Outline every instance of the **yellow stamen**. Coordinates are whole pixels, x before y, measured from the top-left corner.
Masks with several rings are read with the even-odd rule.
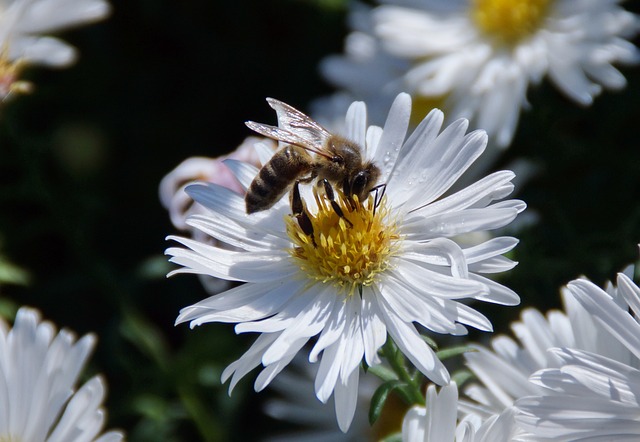
[[[317,214],[309,214],[314,231],[313,239],[302,231],[295,217],[286,217],[287,231],[293,243],[290,253],[300,266],[302,272],[315,281],[335,284],[347,296],[353,295],[355,290],[375,283],[379,274],[389,268],[389,258],[397,251],[400,237],[395,222],[391,221],[385,198],[381,201],[374,214],[374,199],[371,195],[363,204],[356,198],[348,199],[338,191],[337,201],[348,222],[337,214],[326,197],[314,192],[318,206]]]
[[[5,101],[17,94],[24,94],[29,93],[33,90],[33,86],[30,82],[22,80],[18,80],[26,64],[22,58],[15,61],[10,61],[8,54],[8,50],[6,46],[0,51],[0,101]]]
[[[551,0],[472,0],[472,18],[480,30],[485,34],[503,44],[513,45],[538,30],[547,16]]]

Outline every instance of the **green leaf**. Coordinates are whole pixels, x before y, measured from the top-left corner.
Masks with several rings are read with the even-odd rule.
[[[475,377],[474,376],[470,371],[466,370],[461,370],[452,374],[451,378],[458,386],[459,387],[471,379]]]
[[[379,386],[373,395],[371,400],[371,404],[369,410],[369,422],[372,426],[377,421],[383,409],[389,393],[395,389],[400,389],[408,387],[410,386],[405,382],[396,380],[386,382]]]
[[[401,442],[402,440],[402,434],[400,433],[396,433],[391,435],[390,435],[382,439],[381,438],[381,442]]]
[[[399,379],[397,375],[394,371],[387,367],[382,365],[378,365],[376,366],[368,368],[368,371],[378,377],[384,381],[390,381]]]
[[[142,352],[162,367],[167,367],[168,353],[167,346],[162,334],[152,323],[142,316],[134,312],[127,312],[125,315],[120,327],[121,334],[133,344]]]
[[[454,347],[444,349],[436,352],[437,355],[440,360],[444,360],[469,352],[476,352],[477,350],[472,347],[468,346],[460,346]]]
[[[4,283],[20,285],[27,285],[30,281],[30,277],[29,273],[25,270],[13,264],[4,258],[0,256],[0,284]]]
[[[431,338],[427,336],[423,335],[421,335],[422,339],[434,350],[437,351],[438,349],[438,344]]]

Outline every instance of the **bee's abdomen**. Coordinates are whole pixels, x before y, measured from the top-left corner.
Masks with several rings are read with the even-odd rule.
[[[245,197],[246,209],[248,214],[268,209],[274,205],[286,192],[293,181],[309,170],[310,166],[301,153],[292,147],[288,147],[278,152],[260,170],[258,174],[254,179],[249,187]]]

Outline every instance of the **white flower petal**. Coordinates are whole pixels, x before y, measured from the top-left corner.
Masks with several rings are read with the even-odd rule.
[[[188,218],[186,224],[230,246],[252,252],[258,252],[273,249],[279,246],[280,249],[286,249],[289,245],[288,241],[281,237],[255,229],[248,228],[244,226],[240,225],[236,222],[214,214],[209,215],[194,215]]]
[[[410,213],[416,212],[424,218],[437,213],[448,212],[453,212],[477,205],[480,202],[486,202],[481,206],[484,207],[494,199],[501,198],[510,194],[513,187],[510,182],[516,175],[510,171],[498,171],[453,194],[427,205],[420,205],[417,200],[411,204],[417,207]]]
[[[420,336],[412,325],[406,323],[393,313],[391,309],[381,309],[386,320],[387,327],[390,334],[399,348],[423,374],[435,383],[442,385],[447,384],[450,379],[448,372],[440,360],[438,359],[433,351]],[[384,306],[386,303],[383,297],[377,296],[377,297]]]
[[[245,192],[249,187],[254,178],[257,176],[259,169],[253,165],[249,163],[243,161],[239,161],[234,159],[227,159],[222,162],[233,172],[233,173],[236,178],[240,183]]]
[[[18,310],[13,329],[0,319],[0,401],[3,405],[0,411],[0,435],[20,440],[53,441],[81,440],[94,441],[102,430],[105,420],[105,412],[102,406],[106,389],[105,383],[100,376],[94,377],[76,391],[78,378],[96,342],[96,336],[89,334],[78,340],[75,334],[66,330],[57,331],[53,324],[41,321],[39,311],[23,307]],[[105,433],[102,437],[120,441],[124,435],[117,432]]]
[[[111,7],[106,1],[100,0],[41,0],[31,2],[31,4],[25,11],[25,13],[17,27],[19,31],[30,34],[37,33],[45,33],[91,22],[105,18],[110,13]]]
[[[448,441],[453,440],[455,432],[456,426],[458,391],[455,383],[451,383],[441,388],[439,394],[436,394],[435,385],[430,385],[427,390],[426,406],[428,410],[426,427],[427,429],[427,440],[434,441]]]
[[[346,134],[347,138],[355,142],[361,146],[366,146],[367,115],[366,110],[366,105],[361,102],[355,102],[348,108],[346,119],[349,132]]]
[[[640,317],[640,288],[636,285],[633,282],[628,276],[623,273],[618,273],[617,282],[618,289],[625,301],[633,312],[636,317]]]
[[[346,303],[336,302],[331,313],[331,318],[310,353],[309,358],[309,362],[316,362],[319,353],[335,343],[340,337],[346,326]]]
[[[344,433],[348,430],[356,410],[358,395],[359,369],[355,368],[347,378],[342,381],[337,383],[335,389],[335,409],[339,427]]]
[[[426,408],[414,406],[407,412],[403,421],[402,430],[402,441],[404,442],[425,441],[426,425],[424,425],[422,421],[426,421],[427,413]]]
[[[282,353],[288,346],[292,342],[301,338],[309,338],[319,333],[324,329],[327,319],[332,311],[335,300],[330,297],[328,303],[326,290],[319,292],[313,296],[299,309],[299,313],[295,318],[291,318],[291,323],[283,329],[283,332],[267,351],[263,354],[262,363],[266,366],[274,363],[282,357]],[[243,324],[249,326],[250,329],[252,324]]]
[[[379,364],[380,360],[378,356],[378,350],[386,342],[387,336],[387,332],[386,327],[379,311],[377,303],[373,302],[372,298],[372,294],[367,293],[362,299],[361,318],[365,360],[369,366],[373,366]],[[369,289],[364,290],[369,292]]]
[[[450,299],[455,299],[472,298],[489,294],[489,290],[484,284],[471,280],[458,277],[449,276],[430,271],[408,260],[402,260],[393,272],[397,277],[397,279],[405,282],[410,286],[414,286],[416,291],[423,296],[432,296]]]
[[[450,237],[476,231],[490,230],[505,226],[515,219],[519,212],[516,208],[496,208],[491,207],[482,209],[468,209],[460,212],[442,213],[424,218],[415,216],[402,225],[402,233],[407,235],[407,238],[413,241],[422,241],[442,237]]]
[[[268,282],[280,279],[295,274],[297,270],[286,258],[284,253],[280,256],[267,252],[259,253],[255,252],[251,254],[227,250],[217,247],[207,245],[190,239],[171,236],[167,239],[172,239],[192,249],[190,250],[175,247],[167,249],[166,254],[172,255],[171,262],[185,266],[170,273],[170,275],[186,272],[199,273],[229,280],[252,282]]]
[[[292,361],[294,357],[308,341],[308,337],[301,336],[291,339],[284,345],[278,345],[281,334],[275,342],[271,345],[270,349],[277,345],[279,348],[279,358],[271,358],[274,360],[269,364],[266,363],[263,355],[263,364],[267,367],[259,373],[254,383],[254,391],[259,392],[266,388],[275,377]]]
[[[231,377],[228,393],[230,395],[237,384],[242,378],[260,364],[263,352],[276,340],[279,335],[277,332],[272,334],[261,334],[247,351],[237,360],[228,365],[223,372],[221,376],[221,380],[224,384]]]
[[[411,112],[411,97],[407,94],[399,94],[394,101],[389,113],[388,119],[385,123],[382,134],[376,147],[374,161],[382,170],[381,182],[388,182],[392,170],[395,166],[395,161],[402,147],[408,126]]]
[[[318,372],[316,376],[314,386],[317,398],[322,402],[326,403],[333,391],[337,382],[341,366],[341,359],[342,357],[341,350],[343,350],[339,341],[325,348],[319,366]]]
[[[587,280],[576,280],[569,283],[568,287],[581,305],[596,318],[601,325],[621,342],[636,358],[640,358],[640,325],[629,315],[620,309],[604,291]]]
[[[469,274],[470,279],[480,282],[489,288],[489,295],[485,296],[480,296],[476,299],[501,305],[517,305],[521,302],[519,296],[512,290],[507,287],[500,284],[491,279],[482,276],[474,273]]]

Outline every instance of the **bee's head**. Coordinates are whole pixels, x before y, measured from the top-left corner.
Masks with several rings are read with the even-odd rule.
[[[346,179],[343,184],[343,192],[349,196],[357,196],[360,202],[365,200],[371,190],[375,185],[380,176],[380,169],[371,162],[365,163],[361,169],[357,170]]]

